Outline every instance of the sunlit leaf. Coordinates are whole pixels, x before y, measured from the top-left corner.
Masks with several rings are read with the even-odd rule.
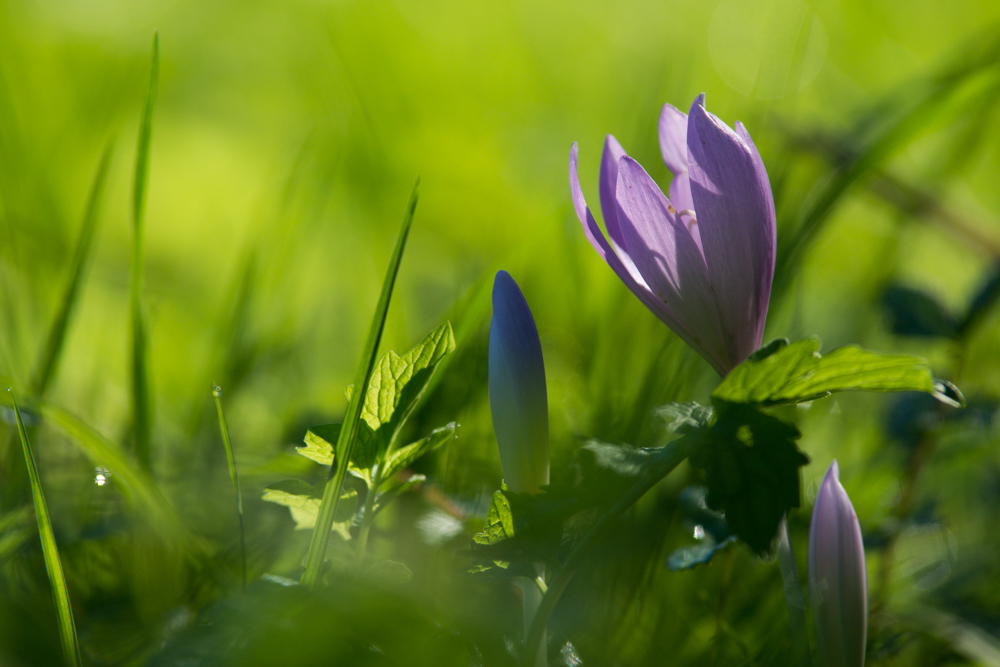
[[[458,425],[453,422],[443,427],[437,428],[424,438],[389,453],[385,460],[382,475],[384,479],[392,478],[396,473],[405,468],[422,456],[441,447],[455,437]]]
[[[322,497],[322,488],[312,486],[300,480],[285,480],[265,487],[261,500],[278,504],[289,508],[297,530],[312,529],[315,525]],[[351,539],[348,531],[358,507],[358,495],[356,489],[345,489],[341,496],[334,519],[334,529],[346,539]]]
[[[446,321],[431,332],[413,348],[401,356],[390,350],[378,360],[369,383],[360,416],[369,429],[360,431],[352,462],[361,468],[371,468],[382,453],[392,448],[400,429],[416,405],[436,366],[449,353],[455,349],[455,340],[450,322]],[[348,398],[353,394],[353,387],[348,387]]]
[[[790,344],[759,360],[749,359],[733,369],[712,394],[713,402],[769,405],[810,401],[840,391],[921,391],[929,393],[949,404],[959,404],[956,399],[947,395],[941,384],[937,382],[922,358],[904,355],[888,355],[867,351],[855,346],[842,347],[824,355],[819,354],[820,342],[817,338],[808,338]]]

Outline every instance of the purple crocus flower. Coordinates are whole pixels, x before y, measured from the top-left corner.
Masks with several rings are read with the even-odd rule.
[[[534,493],[549,482],[548,410],[543,358],[536,327],[530,309],[517,284],[507,272],[501,270],[496,275],[492,294],[493,310],[489,342],[489,394],[491,411],[505,482],[512,491],[519,493]]]
[[[823,667],[860,667],[864,664],[868,614],[867,593],[867,571],[859,523],[849,498],[839,481],[837,461],[833,461],[823,481],[815,502],[811,523],[808,554],[809,578],[820,660]]]
[[[591,244],[632,292],[671,329],[700,354],[723,376],[761,345],[774,269],[776,236],[775,213],[770,185],[761,157],[745,128],[737,121],[735,131],[704,108],[704,95],[697,97],[688,116],[669,104],[664,106],[658,123],[662,157],[673,175],[669,200],[643,168],[629,157],[611,134],[606,138],[600,171],[600,203],[609,240],[604,237],[585,201],[577,176],[578,146],[574,143],[570,152],[569,173],[573,204]]]

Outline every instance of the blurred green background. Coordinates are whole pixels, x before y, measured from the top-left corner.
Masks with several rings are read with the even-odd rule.
[[[0,2],[0,379],[22,395],[34,420],[34,445],[65,565],[86,664],[390,664],[403,651],[411,664],[511,664],[521,628],[515,587],[465,578],[465,548],[501,478],[485,391],[491,276],[504,267],[518,280],[538,323],[547,366],[554,478],[571,476],[574,452],[586,438],[648,446],[662,441],[654,408],[672,400],[706,400],[717,376],[634,298],[590,248],[572,211],[566,175],[569,147],[579,141],[583,189],[596,213],[598,164],[604,135],[612,132],[664,187],[670,181],[656,142],[656,119],[664,101],[685,109],[699,92],[722,120],[745,122],[769,168],[778,214],[778,267],[766,337],[819,335],[827,349],[849,343],[922,355],[971,399],[963,414],[929,407],[910,397],[852,396],[825,399],[782,415],[798,422],[811,463],[803,473],[803,509],[789,520],[803,573],[809,512],[821,476],[835,456],[867,537],[872,605],[869,665],[1000,664],[1000,459],[995,404],[1000,392],[1000,321],[990,284],[1000,253],[1000,3],[729,0],[702,2],[133,2]],[[313,597],[259,579],[264,573],[297,579],[309,534],[295,531],[285,509],[259,501],[262,486],[289,477],[320,480],[321,468],[293,454],[308,426],[339,420],[400,217],[418,175],[421,196],[382,347],[403,352],[444,319],[454,321],[459,347],[413,419],[413,433],[458,420],[459,438],[420,466],[430,483],[376,524],[375,549],[412,569],[410,582],[369,591],[353,579]],[[649,495],[580,574],[553,618],[551,660],[584,665],[785,665],[789,641],[778,567],[735,545],[694,571],[669,572],[663,561],[672,548],[692,542],[675,497],[698,478],[685,467]],[[12,414],[5,406],[0,431],[0,484],[7,490],[0,525],[0,663],[13,665],[59,661],[55,617],[25,486]],[[161,59],[146,208],[144,288],[153,412],[153,478],[95,485],[95,470],[131,447],[129,312],[132,177],[153,32],[159,31]],[[91,182],[108,142],[114,146],[92,250],[52,381],[42,394],[31,383],[67,284]],[[221,384],[246,502],[251,593],[239,593],[238,538],[227,470],[209,390]],[[408,627],[383,641],[383,657],[345,653],[348,628]],[[948,323],[962,318],[978,291],[984,302],[959,334]]]

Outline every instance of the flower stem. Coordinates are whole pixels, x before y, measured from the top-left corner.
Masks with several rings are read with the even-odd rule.
[[[778,545],[777,554],[792,637],[792,646],[795,663],[803,667],[811,667],[811,658],[809,650],[804,609],[805,607],[801,592],[801,588],[790,540],[790,536],[786,518],[783,516],[778,528]]]

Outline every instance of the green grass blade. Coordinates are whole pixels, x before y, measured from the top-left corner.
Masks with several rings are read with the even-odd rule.
[[[242,572],[242,589],[246,591],[247,579],[247,558],[245,540],[244,520],[240,487],[232,449],[230,436],[221,401],[222,389],[214,385],[212,392],[217,410],[220,429],[228,463],[230,475],[234,488],[239,525]]]
[[[103,193],[113,145],[109,142],[104,151],[93,181],[83,218],[83,223],[73,256],[67,285],[59,308],[50,328],[46,342],[29,385],[30,393],[40,397],[44,395],[58,366],[70,320],[81,290],[83,278],[93,245],[100,201]],[[10,478],[0,494],[2,504],[19,503],[27,496],[27,483],[20,457],[9,456],[12,466],[8,471]],[[19,438],[13,433],[6,451],[13,454],[19,445]]]
[[[29,475],[40,539],[45,563],[57,612],[62,646],[65,660],[68,665],[80,665],[81,661],[75,625],[67,588],[50,519],[27,435],[13,392],[10,390],[25,461]]]
[[[172,504],[149,474],[139,466],[116,444],[75,416],[45,401],[35,401],[30,397],[24,401],[26,407],[34,408],[46,423],[62,432],[93,465],[105,467],[111,472],[110,481],[137,513],[164,543],[197,549],[197,539],[190,532]]]
[[[138,459],[145,469],[149,470],[151,466],[150,435],[151,431],[151,412],[146,348],[147,342],[142,305],[143,246],[143,221],[148,175],[152,120],[158,81],[159,57],[158,34],[154,34],[149,85],[145,104],[140,122],[136,158],[132,207],[133,229],[130,306],[132,350],[132,399],[134,434],[134,449]]]
[[[803,213],[794,231],[780,239],[773,282],[772,300],[788,287],[809,246],[851,187],[864,176],[881,166],[892,156],[915,139],[930,124],[935,121],[963,84],[986,69],[995,67],[1000,54],[1000,41],[990,34],[982,53],[966,53],[940,74],[918,84],[914,94],[901,97],[917,100],[906,104],[906,109],[900,109],[895,120],[869,139],[864,149],[852,157],[846,165],[835,168],[829,181],[818,196]],[[886,114],[885,109],[898,106],[894,99],[902,96],[896,93],[890,99],[872,107],[862,118],[858,134],[875,119]]]
[[[336,446],[335,467],[331,466],[330,476],[326,485],[315,527],[312,534],[301,584],[308,586],[316,586],[324,559],[329,535],[341,493],[353,446],[369,381],[373,371],[392,293],[418,200],[418,182],[414,186],[404,218],[396,239],[393,251],[382,286],[380,297],[376,308],[355,377],[354,390],[350,399]]]
[[[40,396],[44,395],[58,365],[70,318],[77,302],[82,287],[83,277],[92,250],[98,219],[98,213],[108,173],[113,146],[110,141],[106,146],[94,177],[85,210],[79,238],[74,251],[67,285],[58,311],[50,329],[46,344],[30,386],[31,393]]]

